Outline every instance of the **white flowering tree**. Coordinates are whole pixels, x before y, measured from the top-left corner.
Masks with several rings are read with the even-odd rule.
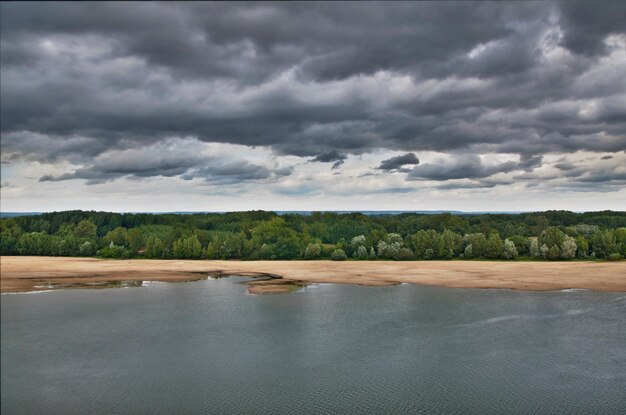
[[[562,244],[560,255],[562,259],[571,259],[575,257],[577,249],[577,245],[574,238],[566,235]]]
[[[541,254],[537,238],[532,238],[530,244],[529,250],[531,257],[536,258],[540,258]]]
[[[513,241],[507,239],[504,241],[504,245],[503,256],[507,259],[514,259],[518,257],[518,252],[515,245]]]
[[[305,259],[311,259],[318,258],[321,252],[321,246],[318,244],[308,244],[305,250],[304,255]]]
[[[360,235],[355,237],[351,239],[351,245],[353,249],[357,250],[359,246],[365,246],[367,241],[366,237],[364,235]]]
[[[360,260],[364,260],[368,259],[368,253],[366,248],[362,245],[360,245],[357,250],[353,253],[353,257],[356,259]]]

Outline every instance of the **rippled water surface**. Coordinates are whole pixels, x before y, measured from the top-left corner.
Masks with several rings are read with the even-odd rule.
[[[539,293],[498,290],[465,290],[407,285],[379,288],[338,285],[311,286],[295,294],[251,296],[235,277],[181,284],[149,284],[140,288],[60,291],[40,294],[2,295],[1,300],[1,414],[73,414],[338,413],[512,414],[517,413],[626,413],[626,294],[579,291]]]

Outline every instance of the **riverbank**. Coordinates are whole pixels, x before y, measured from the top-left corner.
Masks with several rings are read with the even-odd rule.
[[[0,293],[45,290],[67,286],[100,287],[121,285],[139,281],[177,282],[201,279],[208,276],[241,275],[259,278],[251,283],[249,290],[253,293],[264,293],[290,291],[294,286],[312,283],[332,283],[380,286],[409,283],[461,288],[499,288],[534,291],[558,290],[572,288],[587,289],[601,291],[626,291],[626,262],[515,262],[493,261],[327,261],[234,261],[212,260],[109,260],[88,258],[12,256],[0,258]]]

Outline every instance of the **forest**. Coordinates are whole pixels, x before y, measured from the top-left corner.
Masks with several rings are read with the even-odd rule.
[[[149,214],[115,213],[77,210],[0,219],[0,255],[81,256],[111,258],[284,260],[299,259],[367,260],[501,259],[506,260],[620,260],[626,257],[626,212],[609,211],[578,213],[566,211],[553,211],[513,214],[420,214],[416,213],[382,214],[315,212],[308,214],[293,213],[280,215],[269,211],[187,214]]]

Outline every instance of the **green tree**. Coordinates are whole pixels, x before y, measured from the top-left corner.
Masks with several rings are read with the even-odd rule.
[[[192,235],[192,236],[181,238],[173,244],[173,254],[175,258],[188,259],[199,259],[202,255],[202,248],[200,243],[196,235]]]
[[[113,244],[98,251],[98,254],[102,257],[108,258],[121,259],[127,258],[131,255],[123,246],[118,246]]]
[[[385,240],[388,243],[386,244],[391,244],[396,243],[402,245],[403,243],[403,239],[401,235],[396,233],[390,233],[386,235]]]
[[[368,254],[367,250],[364,245],[360,245],[357,247],[359,248],[354,251],[353,256],[356,259],[360,260],[364,260],[368,259]]]
[[[580,235],[575,238],[575,240],[577,247],[577,254],[576,252],[577,257],[582,258],[587,258],[589,253],[589,244],[587,240],[583,235]]]
[[[520,255],[548,258],[550,249],[557,245],[561,259],[570,258],[575,243],[577,257],[617,258],[626,255],[626,212],[609,211],[578,213],[558,211],[512,215],[491,214],[471,215],[429,215],[410,213],[383,216],[377,215],[325,213],[278,215],[272,212],[237,212],[222,214],[160,215],[73,211],[0,219],[0,255],[92,255],[96,247],[106,247],[95,254],[103,256],[124,257],[136,255],[149,242],[144,237],[158,238],[162,245],[161,254],[145,255],[172,258],[175,242],[177,254],[197,256],[197,251],[184,243],[191,235],[195,235],[201,246],[207,248],[199,255],[214,258],[270,259],[311,257],[316,248],[303,249],[311,244],[320,244],[320,257],[330,257],[334,249],[342,249],[349,256],[364,257],[361,246],[368,251],[368,258],[375,259],[377,246],[382,258],[401,260],[413,257],[414,250],[418,258],[438,258],[494,256],[499,244],[491,242],[489,251],[486,235],[498,233],[501,238],[511,241]],[[461,232],[465,236],[461,244],[457,235]],[[160,244],[151,238],[153,247]]]
[[[414,257],[413,252],[408,248],[403,246],[403,238],[399,234],[395,233],[390,233],[385,236],[385,240],[379,241],[378,246],[378,258],[387,258],[397,260],[404,260]]]
[[[492,233],[487,240],[485,248],[484,256],[487,258],[498,258],[502,257],[503,253],[503,242],[498,233]]]
[[[626,257],[626,227],[622,227],[618,228],[613,231],[617,246],[617,249],[619,253],[620,253],[622,257]]]
[[[126,243],[126,237],[127,229],[122,227],[117,227],[110,231],[105,235],[104,240],[107,244],[113,243],[115,245],[120,246],[124,246]]]
[[[97,238],[97,232],[96,234],[97,229],[96,225],[92,222],[88,220],[81,220],[76,226],[73,231],[74,236],[81,238],[89,239],[94,240]]]
[[[146,246],[145,255],[148,258],[162,258],[164,254],[163,249],[163,244],[160,238],[153,236],[149,236],[146,242]]]
[[[277,217],[262,223],[255,227],[252,233],[252,240],[253,246],[259,247],[266,246],[261,254],[268,259],[293,259],[301,256],[301,243],[295,231],[287,226],[283,218]]]
[[[321,253],[321,246],[318,244],[308,244],[305,250],[304,257],[306,259],[312,259],[319,258],[319,257]]]
[[[360,235],[355,237],[351,239],[351,246],[354,250],[358,249],[359,246],[366,246],[367,240],[367,239],[364,235]]]
[[[377,257],[375,253],[374,247],[370,247],[370,249],[368,257],[369,260],[375,260]]]
[[[560,258],[560,251],[559,247],[556,244],[551,247],[550,248],[547,255],[548,259],[553,260],[555,260]]]
[[[595,254],[596,258],[606,258],[613,253],[618,253],[617,250],[618,248],[616,242],[615,236],[611,230],[606,230],[604,231],[598,231],[594,233],[591,239],[591,248]]]
[[[131,228],[126,233],[126,241],[130,249],[134,252],[146,247],[146,239],[142,232],[139,228]]]
[[[44,232],[31,232],[21,235],[16,245],[16,252],[21,255],[57,255],[51,248],[50,240]]]
[[[544,215],[535,217],[535,226],[533,227],[533,231],[535,235],[540,235],[543,231],[547,229],[549,225],[549,221]]]
[[[331,259],[334,261],[345,261],[347,258],[347,256],[344,250],[342,249],[337,249],[333,251],[331,255]]]
[[[401,247],[398,251],[392,258],[395,260],[402,261],[406,261],[414,259],[415,257],[414,253],[408,248],[406,247]]]
[[[427,250],[430,249],[434,256],[434,252],[438,249],[439,245],[439,236],[436,231],[432,230],[420,230],[411,238],[415,254],[418,258],[431,259],[426,257]]]
[[[519,235],[514,235],[507,238],[514,243],[517,251],[518,251],[519,255],[524,256],[530,254],[530,247],[531,241],[528,237]]]
[[[9,219],[10,220],[0,220],[0,255],[12,255],[16,253],[16,248],[17,242],[23,232],[21,228],[14,221]]]
[[[174,243],[180,239],[183,235],[183,230],[179,227],[170,227],[165,233],[162,238],[163,244],[163,257],[166,258],[173,257],[173,247]]]
[[[46,220],[42,219],[37,219],[32,221],[28,230],[32,233],[34,232],[39,233],[48,233],[50,229],[50,222]]]
[[[463,244],[463,237],[460,235],[446,228],[443,232],[438,242],[437,252],[439,257],[444,258],[450,258],[460,255]]]
[[[387,243],[383,240],[382,240],[378,242],[377,249],[377,256],[380,258],[388,258],[389,256],[389,248]]]
[[[97,250],[96,246],[93,242],[89,241],[84,241],[80,246],[79,251],[81,256],[91,256],[95,254]]]
[[[549,227],[541,233],[539,240],[539,244],[545,244],[550,247],[555,245],[560,248],[561,247],[565,237],[565,234],[559,229],[555,227]]]
[[[465,234],[464,239],[466,245],[472,245],[472,253],[474,257],[480,257],[484,256],[484,254],[487,244],[487,239],[483,233],[474,233],[470,234]]]

